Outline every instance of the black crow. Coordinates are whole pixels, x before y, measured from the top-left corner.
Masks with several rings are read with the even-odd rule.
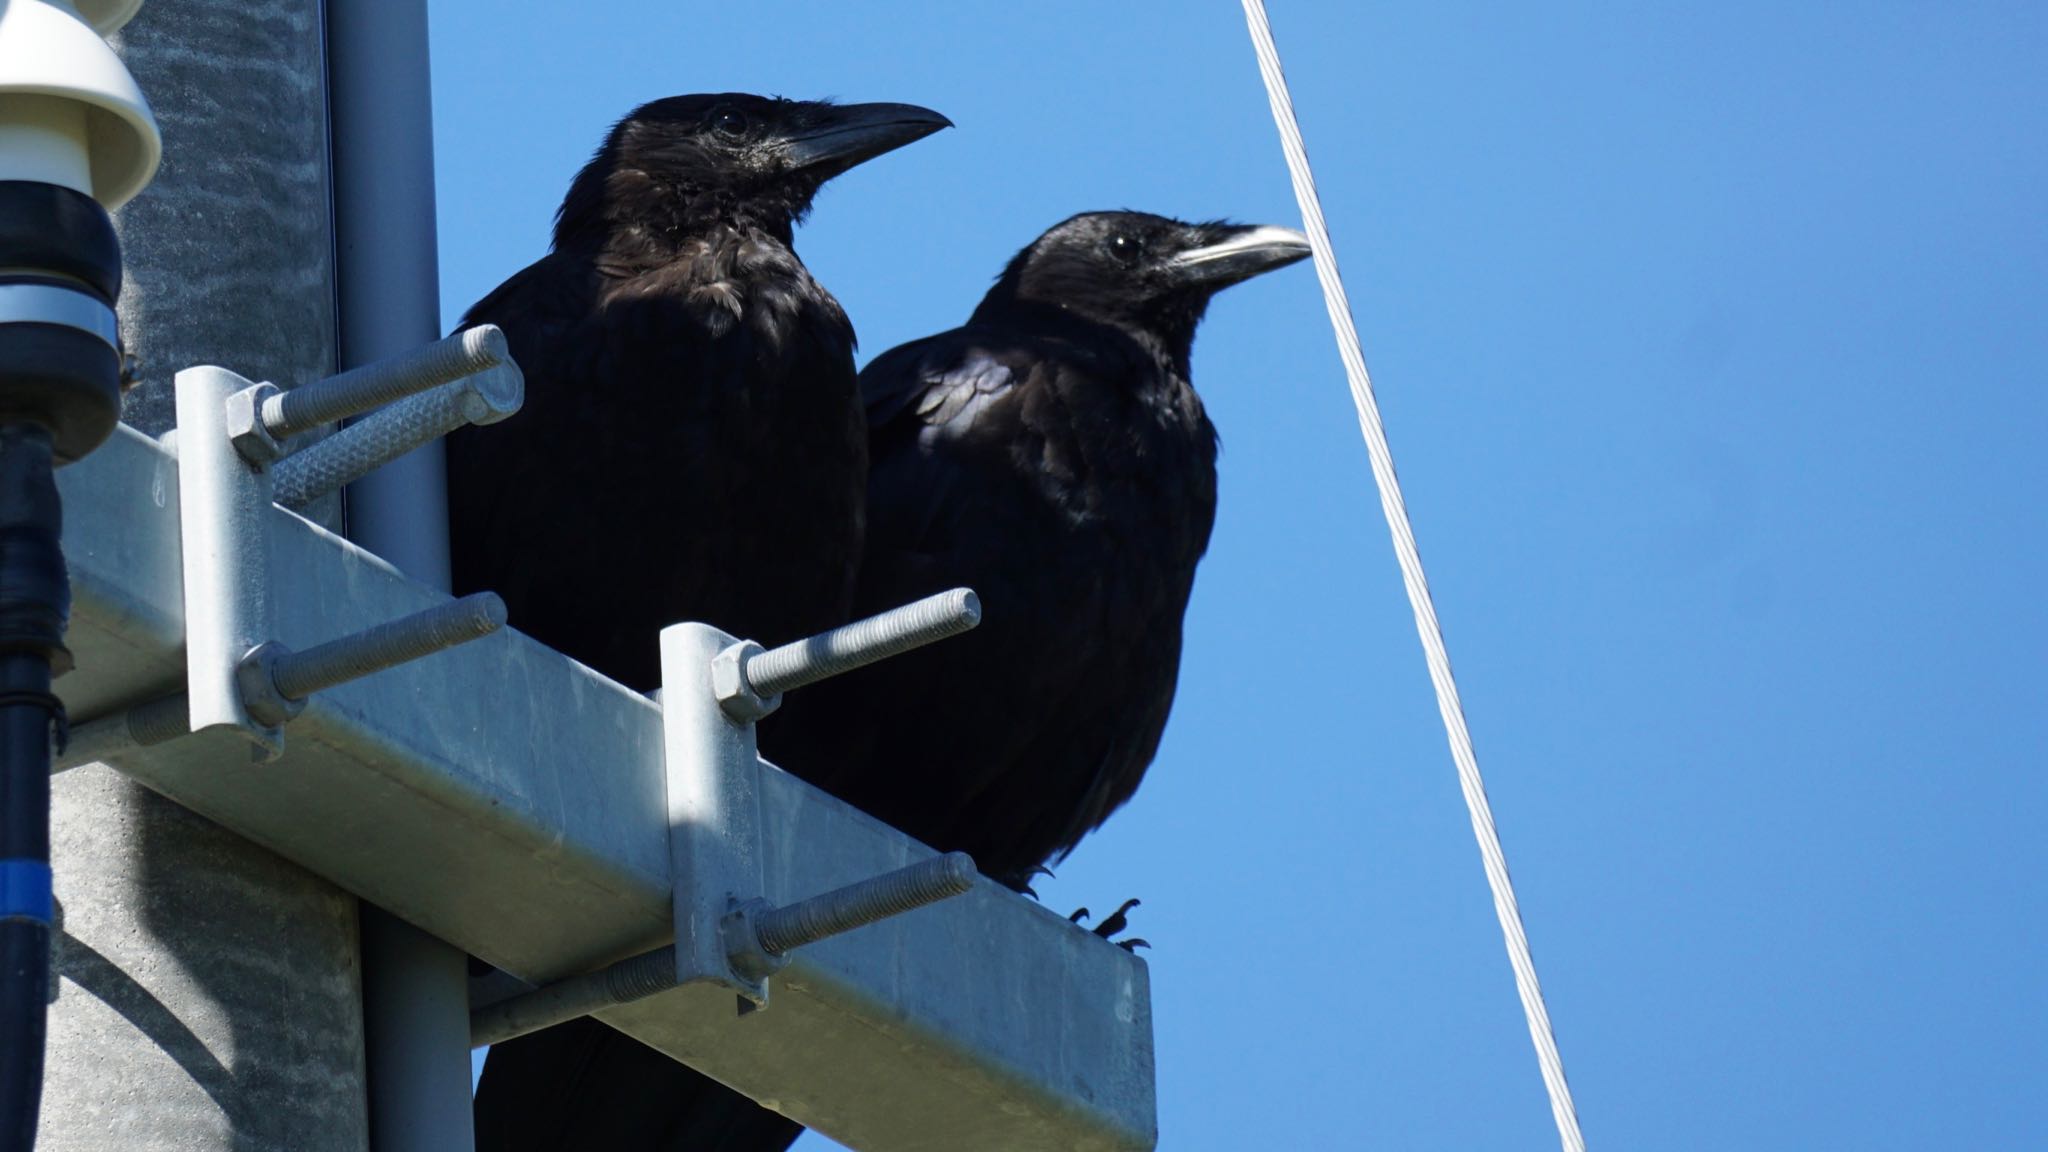
[[[1286,228],[1186,223],[1134,211],[1075,215],[1017,254],[965,326],[885,352],[859,376],[871,437],[867,537],[854,611],[867,614],[960,584],[978,590],[985,616],[976,631],[801,691],[759,729],[764,755],[936,848],[970,852],[983,872],[1021,891],[1042,863],[1065,854],[1132,796],[1157,749],[1174,696],[1185,609],[1217,508],[1217,435],[1190,380],[1191,344],[1210,298],[1223,288],[1306,257],[1306,238]]]
[[[830,177],[949,125],[937,112],[904,104],[833,105],[732,94],[673,97],[644,105],[618,123],[572,185],[557,217],[552,251],[473,306],[463,323],[500,325],[526,378],[525,410],[503,425],[460,432],[448,440],[450,535],[455,589],[501,593],[515,627],[636,690],[659,684],[658,630],[691,619],[776,644],[847,620],[861,535],[867,437],[853,367],[854,331],[837,302],[812,277],[792,249],[792,230]],[[483,1152],[693,1148],[782,1149],[801,1131],[796,1125],[588,1018],[494,1047],[476,1101],[478,1146]]]
[[[691,619],[772,644],[845,622],[860,541],[866,444],[853,367],[854,331],[836,300],[813,278],[792,249],[792,230],[827,179],[949,125],[937,112],[902,104],[837,105],[728,94],[673,97],[642,106],[619,123],[573,183],[558,213],[552,251],[472,306],[463,323],[500,325],[527,380],[524,411],[496,427],[460,431],[447,441],[453,579],[459,591],[492,589],[504,597],[515,627],[634,689],[658,686],[658,630]]]

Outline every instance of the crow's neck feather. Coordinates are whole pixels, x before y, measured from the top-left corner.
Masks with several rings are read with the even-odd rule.
[[[793,246],[793,228],[808,213],[811,196],[802,188],[780,188],[748,194],[716,181],[661,177],[641,168],[623,165],[603,152],[579,173],[558,211],[554,231],[554,247],[557,252],[602,251],[608,255],[653,257],[657,263],[662,253],[722,228],[773,238],[787,248]],[[613,252],[622,242],[627,251]]]

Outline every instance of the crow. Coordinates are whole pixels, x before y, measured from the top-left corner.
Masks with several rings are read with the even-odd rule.
[[[551,252],[472,306],[462,324],[498,324],[526,378],[525,409],[511,421],[450,436],[447,447],[451,561],[456,591],[494,590],[505,598],[513,625],[603,674],[640,691],[659,685],[659,629],[689,619],[775,644],[846,621],[863,529],[866,434],[853,363],[854,331],[840,306],[796,257],[791,234],[826,180],[950,125],[939,113],[905,104],[841,105],[726,94],[671,97],[641,106],[619,122],[573,182],[557,216]],[[568,1152],[573,1149],[785,1148],[801,1130],[792,1122],[588,1018],[493,1047],[475,1101],[481,1152]]]
[[[772,644],[845,622],[862,533],[866,439],[853,369],[854,331],[839,304],[810,274],[792,248],[792,231],[828,178],[950,125],[939,113],[907,104],[836,105],[727,94],[672,97],[644,105],[619,122],[573,183],[557,215],[552,251],[472,306],[462,324],[498,324],[527,380],[524,411],[498,426],[460,431],[447,440],[451,562],[457,589],[498,591],[518,629],[606,675],[643,692],[659,685],[658,630],[693,619]]]
[[[865,615],[961,584],[978,590],[985,614],[978,630],[800,691],[759,727],[763,755],[937,849],[968,851],[985,874],[1021,891],[1044,863],[1063,857],[1133,795],[1157,750],[1175,692],[1185,610],[1216,512],[1218,437],[1189,376],[1193,340],[1210,298],[1221,289],[1305,258],[1310,249],[1300,232],[1274,227],[1184,222],[1134,211],[1077,214],[1018,253],[963,327],[900,346],[876,358],[859,376],[870,434],[867,529],[854,612]],[[1118,931],[1129,903],[1110,919]]]

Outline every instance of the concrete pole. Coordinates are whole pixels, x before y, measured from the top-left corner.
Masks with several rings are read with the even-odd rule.
[[[410,350],[440,335],[427,17],[424,0],[328,0],[328,62],[331,90],[341,367],[351,367]],[[377,1152],[465,1152],[473,1147],[466,954],[379,910],[365,905],[362,916],[365,963],[365,1017],[373,1149]],[[349,487],[348,535],[416,579],[445,589],[450,584],[442,445],[435,441]]]
[[[368,1144],[355,900],[346,893],[99,765],[54,778],[53,846],[62,924],[39,1149],[44,1152],[290,1150],[294,1152],[363,1152]],[[121,301],[123,337],[143,366],[124,418],[156,434],[172,424],[171,377],[181,367],[210,362],[287,387],[334,370],[333,277],[320,0],[150,0],[116,44],[157,111],[166,157],[155,184],[117,215],[128,277]],[[336,525],[333,501],[310,512]]]

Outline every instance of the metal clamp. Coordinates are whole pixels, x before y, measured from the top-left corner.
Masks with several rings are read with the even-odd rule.
[[[400,357],[359,368],[288,393],[211,365],[189,369],[176,375],[177,435],[187,666],[183,723],[171,725],[172,706],[156,700],[115,719],[120,729],[102,734],[120,745],[123,735],[139,743],[222,726],[242,731],[267,759],[282,751],[282,729],[313,691],[495,630],[504,623],[504,605],[493,595],[473,597],[293,654],[272,637],[267,531],[278,474],[310,498],[361,473],[455,426],[443,412],[488,423],[517,408],[524,387],[499,329],[482,325]],[[396,400],[401,404],[323,442],[305,464],[284,455],[284,440],[313,428]]]
[[[117,317],[114,309],[88,292],[58,284],[34,283],[0,283],[0,324],[34,323],[62,326],[90,334],[118,351],[121,347]]]
[[[248,714],[237,668],[245,654],[270,638],[272,631],[266,519],[272,514],[268,472],[244,453],[269,434],[258,418],[254,427],[243,425],[243,417],[255,418],[264,394],[260,387],[225,369],[204,365],[179,372],[175,380],[183,589],[190,732],[225,726],[243,730],[267,756],[281,750],[281,733]],[[230,414],[236,418],[241,444],[230,427]]]
[[[759,805],[760,773],[754,722],[778,706],[783,693],[967,630],[980,623],[980,604],[972,590],[960,588],[769,651],[702,624],[678,624],[661,632],[663,720],[675,932],[676,982],[709,981],[730,987],[752,1005],[765,1004],[775,958],[796,944],[777,945],[787,926],[751,898],[764,890]]]

